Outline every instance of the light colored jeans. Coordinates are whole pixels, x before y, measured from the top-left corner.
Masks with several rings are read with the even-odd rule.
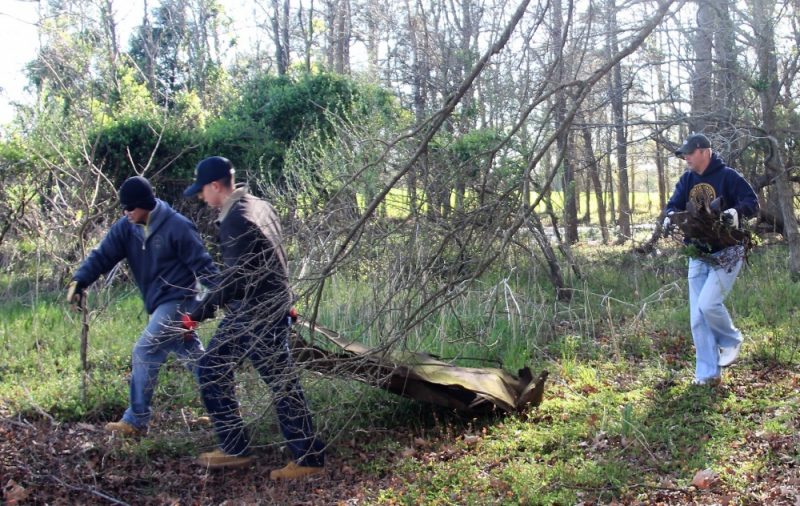
[[[735,282],[743,262],[741,259],[729,270],[691,257],[689,261],[688,276],[691,328],[696,352],[696,362],[695,379],[702,380],[720,377],[721,369],[718,364],[720,347],[731,347],[743,341],[741,333],[733,324],[730,315],[723,302]]]
[[[203,345],[195,333],[185,334],[180,325],[180,314],[181,306],[179,301],[172,301],[159,305],[150,316],[148,324],[133,347],[131,364],[132,370],[130,381],[130,396],[129,405],[124,414],[122,420],[141,430],[146,430],[151,414],[150,406],[160,369],[170,353],[174,353],[196,377],[197,371],[196,361],[203,353]]]

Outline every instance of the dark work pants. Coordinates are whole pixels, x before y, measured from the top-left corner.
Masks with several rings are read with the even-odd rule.
[[[324,443],[315,438],[311,417],[288,347],[289,324],[284,317],[271,326],[241,314],[232,313],[225,316],[199,362],[198,371],[202,400],[213,421],[222,450],[231,455],[242,455],[248,452],[249,438],[239,411],[235,391],[234,369],[245,359],[249,359],[265,383],[271,387],[280,428],[298,465],[320,466],[324,464]]]

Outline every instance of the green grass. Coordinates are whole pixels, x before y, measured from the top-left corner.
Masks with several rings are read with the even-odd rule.
[[[755,249],[728,300],[728,308],[747,337],[740,362],[726,375],[724,388],[691,387],[693,356],[686,298],[686,259],[678,254],[639,258],[620,248],[574,248],[584,277],[571,279],[577,295],[568,303],[554,301],[543,273],[534,266],[488,276],[464,296],[441,310],[408,337],[407,346],[475,366],[474,357],[498,361],[511,371],[525,364],[551,373],[543,404],[527,414],[469,419],[350,381],[306,374],[304,382],[319,430],[333,442],[336,458],[367,475],[393,478],[366,492],[371,504],[561,504],[651,501],[672,504],[720,501],[726,494],[756,502],[800,462],[795,436],[800,422],[797,319],[800,287],[787,279],[787,251],[782,245]],[[117,418],[127,402],[126,374],[132,344],[146,320],[136,293],[124,289],[93,300],[92,307],[110,303],[94,313],[91,324],[89,361],[92,365],[87,401],[80,396],[79,321],[53,296],[6,299],[0,311],[0,405],[4,412],[43,417],[42,411],[59,420],[102,421]],[[134,444],[114,448],[115,458],[142,461],[158,456],[177,457],[214,444],[210,433],[184,430],[182,418],[202,413],[192,378],[174,363],[162,373],[155,401],[159,431]],[[383,336],[363,323],[378,316],[372,289],[336,276],[327,286],[319,321],[327,326],[378,345]],[[271,417],[265,417],[270,396],[247,366],[239,376],[243,414],[253,425],[255,445],[277,445],[281,440]],[[712,491],[700,492],[689,486],[696,471],[709,468],[720,475],[720,482]],[[408,439],[395,437],[401,427]],[[214,328],[203,327],[205,340]]]

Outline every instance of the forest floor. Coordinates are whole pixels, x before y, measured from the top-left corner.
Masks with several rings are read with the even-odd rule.
[[[795,366],[781,366],[745,357],[726,374],[724,384],[717,388],[691,386],[685,371],[659,377],[643,363],[639,369],[598,364],[589,369],[560,370],[553,376],[543,404],[526,415],[500,416],[468,421],[451,418],[431,427],[412,429],[402,427],[372,432],[362,430],[338,439],[331,449],[325,474],[295,482],[275,483],[267,478],[269,471],[284,464],[275,450],[257,451],[255,463],[246,469],[211,472],[196,463],[193,455],[180,456],[154,446],[142,450],[143,442],[108,436],[99,424],[56,422],[43,413],[37,420],[6,416],[0,419],[0,472],[4,504],[334,504],[798,504],[800,500],[800,472],[798,391],[800,372]],[[670,344],[661,357],[676,366],[689,366],[687,354]],[[610,412],[616,404],[618,417]],[[162,429],[154,425],[151,435]]]
[[[242,406],[253,426],[255,463],[246,469],[211,472],[196,463],[196,456],[214,447],[213,432],[190,421],[203,413],[191,375],[172,362],[161,372],[149,434],[129,440],[104,433],[103,423],[118,419],[126,404],[131,328],[141,328],[144,316],[134,293],[110,296],[108,306],[92,321],[91,386],[82,399],[75,320],[56,299],[38,299],[33,309],[25,296],[0,305],[0,505],[33,504],[234,505],[244,504],[331,505],[394,504],[469,505],[501,504],[800,505],[800,333],[800,284],[787,280],[785,247],[756,248],[726,303],[745,338],[739,361],[724,372],[721,387],[693,386],[694,352],[688,321],[685,259],[677,255],[633,258],[625,252],[581,250],[588,285],[567,305],[537,302],[537,284],[518,279],[516,294],[529,287],[518,328],[505,327],[510,318],[496,318],[490,358],[503,358],[509,370],[522,363],[550,371],[542,404],[524,414],[469,417],[392,395],[348,380],[304,374],[304,384],[317,426],[330,445],[324,474],[289,483],[272,483],[268,472],[285,464],[266,389],[250,371],[237,376]],[[484,331],[488,321],[482,305],[457,322]],[[470,356],[457,339],[457,356]],[[552,315],[539,309],[553,306]]]

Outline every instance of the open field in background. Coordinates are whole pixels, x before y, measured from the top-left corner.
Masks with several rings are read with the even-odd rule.
[[[661,211],[657,192],[634,191],[629,194],[630,204],[633,211],[633,223],[641,223],[652,221]],[[382,213],[389,217],[400,218],[407,216],[409,211],[409,199],[407,190],[402,188],[395,188],[389,192],[384,202],[379,208]],[[552,191],[550,195],[554,212],[560,217],[563,213],[563,192]],[[597,200],[593,191],[589,196],[590,224],[598,224]],[[586,214],[586,192],[578,194],[578,212],[579,220]],[[362,210],[370,203],[363,194],[358,194],[357,201]],[[607,218],[610,219],[609,205],[610,197],[606,192],[604,196]],[[535,208],[538,213],[545,213],[547,209],[544,200]],[[454,193],[451,197],[451,204],[455,209],[456,203],[456,198]],[[532,191],[531,201],[535,200],[538,195]],[[614,195],[616,204],[618,195]],[[418,195],[423,196],[421,190]],[[470,191],[467,196],[469,199]]]
[[[267,395],[248,367],[240,374],[242,410],[254,426],[258,464],[252,469],[211,475],[193,465],[195,454],[214,446],[211,432],[192,423],[202,412],[192,377],[172,361],[162,374],[154,405],[157,414],[149,435],[137,441],[123,441],[101,433],[102,422],[118,419],[127,402],[126,374],[131,345],[146,321],[137,295],[125,287],[93,294],[89,358],[92,368],[87,400],[80,401],[79,317],[66,311],[59,294],[33,293],[32,288],[6,280],[0,318],[0,431],[4,432],[0,473],[24,487],[38,503],[63,498],[73,503],[99,500],[93,490],[127,501],[160,504],[169,499],[207,503],[257,498],[282,503],[330,504],[349,499],[359,504],[560,504],[620,502],[794,504],[798,497],[800,407],[797,322],[800,305],[800,286],[787,281],[787,249],[781,245],[756,248],[729,298],[729,309],[747,337],[741,361],[726,374],[724,386],[717,390],[690,386],[693,358],[686,299],[685,259],[675,250],[661,256],[635,257],[623,248],[580,246],[574,250],[585,276],[571,281],[577,292],[570,304],[556,302],[542,269],[524,259],[508,259],[515,268],[486,276],[462,299],[438,313],[408,338],[408,346],[468,365],[500,363],[511,371],[524,365],[551,371],[543,405],[527,414],[470,419],[351,382],[306,374],[304,380],[321,431],[332,444],[327,476],[304,484],[275,486],[262,480],[267,470],[284,460]],[[334,278],[328,287],[319,322],[338,331],[376,345],[382,336],[363,333],[362,323],[374,315],[372,294],[344,279]],[[696,472],[706,468],[717,474],[714,486],[705,490],[689,486]],[[214,325],[201,329],[206,340]]]

